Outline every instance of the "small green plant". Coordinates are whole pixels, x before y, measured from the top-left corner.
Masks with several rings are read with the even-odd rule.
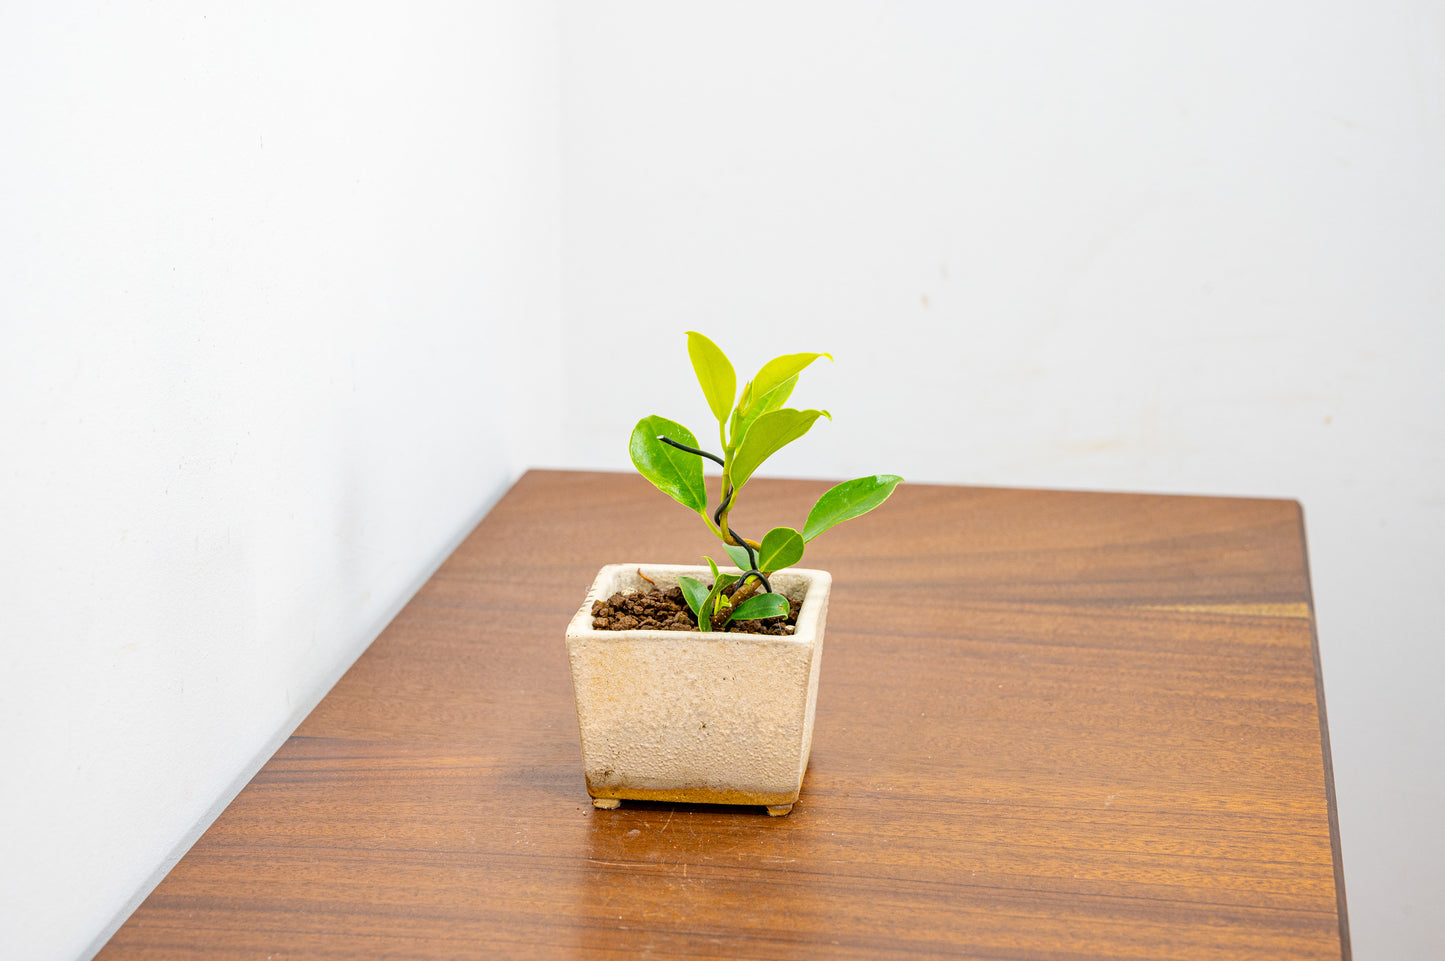
[[[702,333],[687,332],[689,356],[707,402],[718,423],[722,457],[702,450],[694,434],[681,424],[655,414],[641,419],[632,433],[629,448],[631,460],[641,474],[680,504],[700,514],[742,574],[721,573],[711,557],[705,557],[714,577],[710,588],[693,578],[679,577],[679,585],[703,632],[722,627],[730,621],[787,615],[788,600],[771,589],[770,574],[801,562],[806,544],[830,528],[882,505],[903,478],[882,473],[845,481],[823,494],[809,512],[801,531],[788,527],[773,527],[758,541],[742,537],[730,525],[729,518],[741,489],[768,457],[808,432],[819,417],[832,418],[826,410],[784,408],[801,372],[826,353],[796,353],[779,356],[765,364],[738,394],[735,369],[723,351]],[[722,467],[719,505],[710,514],[702,464],[704,457]]]

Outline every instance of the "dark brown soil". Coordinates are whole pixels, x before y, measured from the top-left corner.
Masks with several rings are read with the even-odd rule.
[[[641,591],[615,593],[605,601],[595,601],[592,609],[594,630],[658,630],[697,631],[696,617],[687,606],[680,588],[673,587],[667,590],[648,589]],[[721,631],[775,635],[789,635],[794,632],[800,604],[791,600],[789,616],[729,622]]]

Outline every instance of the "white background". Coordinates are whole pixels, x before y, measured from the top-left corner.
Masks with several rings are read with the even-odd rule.
[[[558,78],[555,9],[458,3],[426,10],[351,3],[251,5],[175,3],[96,8],[88,4],[10,4],[0,9],[0,530],[0,960],[59,961],[88,953],[279,743],[512,480],[519,466],[553,455],[561,405],[534,385],[559,378]]]
[[[838,359],[809,370],[794,399],[835,415],[769,466],[780,475],[840,477],[888,469],[918,481],[1296,496],[1306,507],[1356,957],[1433,958],[1444,954],[1445,848],[1433,828],[1445,801],[1438,581],[1445,574],[1441,362],[1445,349],[1445,7],[1426,3],[1102,4],[516,4],[222,8],[164,4],[100,13],[82,5],[0,11],[0,764],[0,955],[72,959],[139,897],[523,467],[626,467],[625,437],[642,413],[661,412],[702,429],[707,411],[687,369],[682,330],[709,332],[748,374],[775,352],[829,349]]]

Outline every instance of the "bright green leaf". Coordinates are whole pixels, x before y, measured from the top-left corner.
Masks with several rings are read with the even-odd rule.
[[[726,586],[736,580],[736,576],[720,574],[716,564],[711,558],[704,556],[713,574],[713,584],[710,590],[703,589],[699,582],[696,591],[704,591],[696,606],[693,606],[693,600],[689,597],[689,602],[698,618],[699,631],[708,632],[712,630],[711,617],[721,604],[726,604],[726,599],[722,597],[722,592]],[[686,575],[679,576],[680,583]]]
[[[660,434],[694,448],[698,447],[696,437],[685,427],[656,414],[639,420],[631,436],[629,450],[632,462],[639,472],[659,489],[689,509],[702,513],[707,510],[707,496],[703,478],[702,459],[696,455],[676,449],[658,440]]]
[[[796,375],[785,380],[772,390],[758,398],[754,406],[754,413],[759,414],[781,408],[791,394],[797,383]]]
[[[805,435],[819,416],[830,417],[827,411],[785,408],[761,414],[747,430],[733,459],[731,478],[734,489],[740,488],[767,458],[789,443]]]
[[[732,613],[730,620],[744,620],[783,616],[789,614],[789,603],[783,595],[776,593],[766,593],[753,596],[742,602]]]
[[[760,400],[792,378],[796,377],[799,373],[820,357],[827,357],[831,361],[833,355],[826,353],[796,353],[780,356],[767,362],[753,379],[755,399]],[[781,405],[782,399],[777,404]]]
[[[797,564],[803,558],[805,543],[801,534],[792,528],[778,527],[769,531],[762,539],[759,554],[759,569],[768,573]]]
[[[738,579],[739,575],[721,573],[712,558],[705,556],[704,558],[708,563],[712,573],[714,581],[715,590],[720,591],[725,589]]]
[[[711,629],[710,620],[701,613],[705,609],[710,592],[699,580],[686,575],[679,575],[678,584],[689,607],[698,618],[700,630],[707,631]]]
[[[753,385],[752,381],[748,381],[744,386],[741,395],[738,400],[737,409],[746,409],[751,406]],[[735,409],[734,413],[738,412]]]
[[[720,424],[726,424],[733,407],[736,391],[736,376],[733,366],[721,349],[712,341],[702,334],[690,331],[687,335],[689,355],[699,382],[712,412]]]
[[[790,395],[797,382],[797,376],[788,379],[764,396],[753,402],[751,393],[752,381],[745,387],[742,400],[737,408],[733,412],[729,429],[734,450],[741,441],[750,426],[761,414],[781,408]]]
[[[733,545],[723,545],[726,551],[736,567],[743,571],[752,570],[752,562],[749,556],[748,550],[744,547]]]
[[[823,532],[839,523],[859,516],[875,508],[884,502],[903,479],[896,475],[879,474],[859,478],[841,483],[822,495],[808,514],[802,534],[804,541],[810,541]]]

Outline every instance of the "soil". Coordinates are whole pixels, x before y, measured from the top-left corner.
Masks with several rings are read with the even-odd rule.
[[[592,609],[594,630],[656,630],[697,631],[696,617],[687,606],[680,588],[673,587],[666,590],[651,589],[616,593],[604,601],[595,601]],[[800,605],[798,601],[791,601],[788,616],[732,622],[719,630],[727,632],[775,635],[790,635],[794,632]]]

